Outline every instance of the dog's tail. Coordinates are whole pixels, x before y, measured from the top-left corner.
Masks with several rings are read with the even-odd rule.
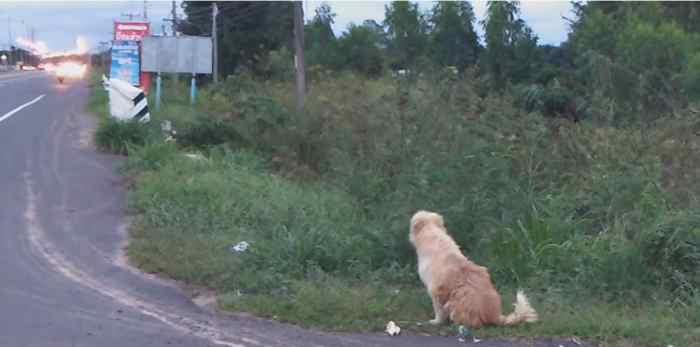
[[[514,311],[510,314],[506,316],[501,315],[500,320],[500,325],[510,326],[520,324],[526,322],[536,322],[538,319],[538,315],[536,311],[532,308],[526,296],[522,291],[518,291],[516,295],[516,302],[514,305]]]

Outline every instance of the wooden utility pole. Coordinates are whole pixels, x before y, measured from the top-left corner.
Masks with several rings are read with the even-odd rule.
[[[218,47],[217,32],[216,30],[217,24],[216,20],[218,12],[218,7],[216,2],[212,2],[212,28],[213,50],[213,77],[214,83],[218,83]]]
[[[294,1],[294,35],[295,57],[296,78],[297,110],[300,111],[303,109],[304,105],[306,89],[305,76],[304,45],[304,32],[303,5],[301,1]]]
[[[172,35],[173,37],[177,36],[177,28],[178,22],[176,6],[176,1],[174,0],[172,2],[171,14],[172,16]],[[176,71],[176,73],[173,73],[173,86],[175,91],[175,95],[177,95],[178,88],[179,82],[179,75]]]
[[[177,20],[178,22],[176,7],[176,2],[177,1],[173,0],[171,6],[171,19],[170,19],[172,23],[172,36],[177,36],[176,32],[177,30]]]
[[[11,47],[13,44],[12,34],[11,25],[11,18],[9,15],[7,18],[8,36],[8,50],[12,48]]]

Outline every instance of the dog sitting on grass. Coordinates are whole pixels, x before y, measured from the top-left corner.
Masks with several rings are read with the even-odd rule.
[[[517,293],[514,312],[506,316],[502,314],[501,299],[492,282],[487,269],[472,262],[460,252],[459,247],[447,232],[442,216],[436,213],[425,211],[418,211],[411,219],[410,233],[409,238],[417,252],[419,276],[426,287],[432,301],[435,317],[430,323],[435,324],[444,324],[448,319],[456,324],[477,328],[487,325],[500,325],[504,326],[515,325],[526,322],[536,322],[538,318],[536,311],[531,307],[525,295],[521,291]]]

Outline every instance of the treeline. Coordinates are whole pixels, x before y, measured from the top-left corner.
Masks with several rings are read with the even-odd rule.
[[[692,2],[652,2],[638,3],[616,2],[574,2],[569,21],[570,31],[567,40],[559,46],[539,45],[537,36],[520,16],[520,3],[516,1],[488,1],[485,19],[477,22],[470,2],[438,2],[429,11],[422,11],[416,3],[396,1],[385,6],[385,20],[381,23],[371,20],[351,25],[339,37],[332,31],[335,15],[330,4],[320,5],[305,28],[306,61],[311,73],[319,69],[326,71],[350,70],[372,78],[401,70],[416,72],[454,71],[457,75],[468,69],[477,77],[485,93],[509,91],[523,109],[575,120],[589,118],[620,124],[630,121],[651,120],[682,110],[700,96],[700,43],[698,39],[700,4]],[[293,70],[291,43],[292,27],[292,4],[288,2],[219,2],[220,14],[218,20],[220,71],[223,75],[233,74],[243,68],[265,78],[291,78]],[[211,1],[183,3],[188,19],[179,27],[185,34],[206,35],[211,33]],[[485,33],[480,41],[476,29],[480,25]]]

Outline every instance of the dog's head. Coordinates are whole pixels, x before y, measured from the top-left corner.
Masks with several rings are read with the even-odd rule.
[[[410,222],[410,229],[409,238],[411,243],[415,244],[415,238],[425,227],[429,225],[433,225],[437,226],[442,229],[444,229],[444,222],[443,218],[440,214],[428,211],[420,210],[413,215]]]

